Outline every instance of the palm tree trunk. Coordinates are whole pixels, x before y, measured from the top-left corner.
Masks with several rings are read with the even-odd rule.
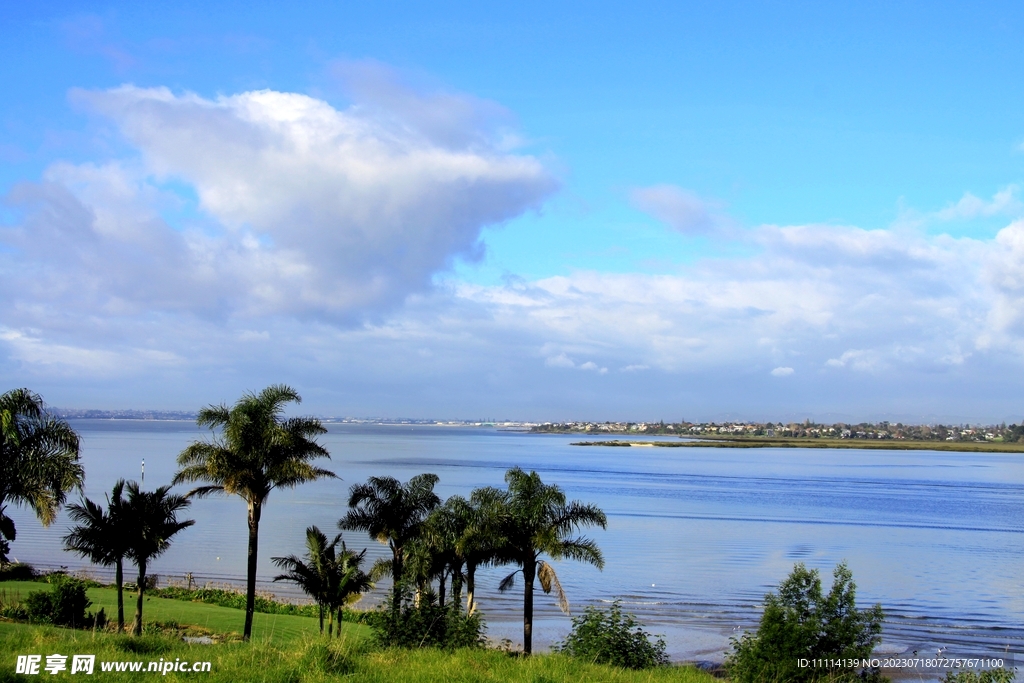
[[[453,605],[456,611],[461,611],[463,580],[461,571],[453,571],[451,580],[452,584],[452,599]]]
[[[340,638],[341,636],[343,617],[343,607],[339,605],[337,615],[337,626],[336,637]]]
[[[334,611],[332,607],[328,613],[328,629],[327,633],[329,638],[331,638],[333,634],[334,626]]]
[[[532,651],[533,602],[534,588],[534,582],[536,570],[536,560],[527,561],[523,566],[523,572],[525,584],[524,595],[524,655],[530,655]]]
[[[476,609],[475,596],[475,577],[476,563],[471,563],[467,565],[466,589],[467,587],[467,615],[472,615]]]
[[[443,609],[445,605],[447,572],[442,571],[440,575],[439,582],[439,589],[438,593],[439,601],[439,606]]]
[[[124,631],[124,608],[123,585],[123,557],[117,557],[115,564],[115,580],[117,592],[117,612],[118,634]]]
[[[146,560],[140,560],[138,566],[137,601],[135,618],[133,632],[135,636],[140,636],[142,632],[142,627],[143,609],[146,575]]]
[[[248,542],[247,573],[246,610],[243,637],[245,641],[251,640],[252,626],[254,614],[255,588],[257,567],[258,535],[258,530],[261,513],[261,502],[250,502],[248,515],[249,538]]]
[[[393,583],[392,610],[392,616],[396,624],[399,616],[401,605],[401,594],[400,587],[402,580],[402,576],[404,569],[401,549],[396,548],[393,552],[393,561],[392,565]]]

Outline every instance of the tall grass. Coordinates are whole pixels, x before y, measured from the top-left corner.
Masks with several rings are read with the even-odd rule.
[[[31,681],[35,676],[19,677],[13,673],[17,654],[53,654],[96,654],[95,681],[138,681],[143,674],[127,672],[100,672],[100,661],[212,661],[210,674],[168,672],[161,680],[202,680],[210,683],[242,681],[256,683],[322,683],[352,680],[374,683],[423,683],[441,681],[456,683],[555,683],[587,681],[618,683],[712,683],[712,676],[690,667],[665,667],[643,671],[630,671],[585,662],[560,655],[540,655],[521,659],[499,651],[476,649],[447,652],[431,649],[407,650],[394,649],[374,650],[365,638],[345,638],[329,642],[324,638],[309,635],[282,645],[258,639],[251,643],[225,643],[217,645],[191,645],[166,636],[153,635],[140,638],[57,628],[0,623],[0,662],[0,681]]]

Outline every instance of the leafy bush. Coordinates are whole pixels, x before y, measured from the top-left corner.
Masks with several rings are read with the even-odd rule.
[[[836,566],[832,588],[828,594],[823,596],[821,582],[817,570],[807,570],[803,564],[797,564],[787,579],[780,584],[778,593],[766,594],[764,611],[756,634],[746,634],[732,641],[733,649],[725,661],[730,678],[737,683],[752,683],[756,681],[813,681],[826,678],[834,681],[855,679],[857,675],[853,668],[818,668],[798,665],[800,659],[859,660],[868,657],[880,638],[883,616],[880,604],[866,610],[857,610],[855,604],[855,587],[851,573],[844,563]],[[879,678],[878,671],[865,671],[860,678]]]
[[[62,574],[54,574],[50,576],[51,587],[49,591],[35,591],[29,594],[23,605],[30,621],[81,628],[87,625],[92,617],[86,615],[86,609],[92,604],[86,595],[86,583],[79,579]]]
[[[407,596],[403,595],[400,612],[396,622],[388,606],[392,602],[386,599],[379,609],[363,613],[362,621],[372,628],[374,640],[381,645],[413,648],[424,647],[438,647],[448,649],[468,647],[481,647],[484,642],[483,634],[484,626],[480,613],[469,615],[451,606],[441,606],[437,604],[435,595],[428,591],[422,595],[418,607]]]
[[[28,595],[23,604],[29,620],[36,623],[53,623],[53,617],[54,609],[52,595],[51,591],[33,591]]]
[[[0,566],[0,581],[31,581],[35,579],[37,575],[36,571],[30,564],[24,563],[11,563]]]
[[[1011,683],[1015,677],[1015,670],[1004,668],[998,668],[979,672],[964,670],[955,672],[947,671],[941,683]]]
[[[607,612],[588,606],[583,614],[572,619],[572,630],[567,639],[558,645],[558,650],[571,656],[630,669],[643,669],[668,664],[664,638],[651,641],[651,636],[643,630],[632,614],[623,614],[619,601],[615,601]]]

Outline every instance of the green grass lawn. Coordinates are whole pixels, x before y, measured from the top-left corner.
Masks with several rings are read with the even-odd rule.
[[[714,683],[713,677],[692,667],[675,666],[637,672],[584,662],[560,655],[544,654],[522,659],[496,650],[379,649],[372,644],[367,626],[346,622],[341,637],[329,640],[319,635],[318,620],[309,617],[255,613],[253,640],[248,643],[232,640],[213,645],[191,644],[168,632],[148,633],[139,638],[128,635],[0,621],[0,683],[51,679],[41,666],[39,675],[16,674],[17,655],[41,655],[45,667],[45,656],[55,654],[70,655],[96,655],[93,677],[106,681],[134,681],[158,674],[146,671],[150,662],[211,662],[210,673],[176,672],[159,673],[163,680],[243,681],[257,683],[313,683],[348,680],[376,683],[424,683],[438,681],[457,683],[563,683],[589,681],[615,683]],[[153,597],[145,599],[144,621],[198,626],[216,633],[240,633],[245,613],[236,608]],[[0,582],[0,599],[7,603],[22,600],[32,591],[50,589],[44,582]],[[116,590],[109,588],[89,588],[92,612],[102,608],[116,618]],[[102,662],[142,662],[142,672],[102,670]],[[134,616],[134,596],[126,593],[126,621]],[[73,675],[66,670],[52,677],[61,680]]]
[[[244,611],[232,608],[156,597],[146,597],[143,612],[144,622],[176,622],[182,625],[198,626],[216,633],[241,633],[244,625]],[[267,614],[258,612],[254,614],[253,639],[268,640],[280,646],[319,633],[318,620],[304,616]],[[30,592],[50,589],[49,584],[36,582],[12,582],[0,582],[0,595],[5,602],[22,601]],[[93,604],[88,610],[96,612],[103,607],[110,621],[116,621],[116,590],[112,588],[91,588],[86,592]],[[342,634],[358,638],[369,636],[370,631],[366,625],[345,622]],[[129,624],[134,619],[136,594],[125,591],[125,619]]]
[[[669,667],[637,672],[583,662],[559,655],[538,655],[528,658],[515,658],[499,651],[478,649],[449,652],[431,649],[409,650],[373,650],[365,638],[341,638],[328,645],[326,639],[311,635],[300,636],[282,645],[283,640],[223,643],[218,645],[190,645],[169,637],[148,636],[138,639],[129,636],[0,622],[0,682],[25,683],[42,678],[15,674],[16,656],[22,654],[50,654],[92,654],[96,656],[95,672],[89,680],[116,681],[137,681],[155,673],[101,672],[101,661],[143,662],[144,668],[152,661],[211,661],[210,673],[170,672],[160,678],[167,681],[188,680],[265,683],[319,683],[329,681],[365,681],[369,683],[432,683],[438,681],[457,683],[545,683],[593,682],[624,683],[714,683],[712,676],[691,667]],[[66,671],[53,677],[41,670],[46,679],[66,679],[71,675]]]

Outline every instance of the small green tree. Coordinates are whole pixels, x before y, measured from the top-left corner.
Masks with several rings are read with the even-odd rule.
[[[857,610],[855,604],[855,585],[850,571],[843,562],[833,572],[834,581],[829,593],[824,596],[818,570],[807,570],[801,562],[779,586],[778,594],[770,593],[765,597],[765,608],[756,634],[745,634],[739,639],[733,639],[733,650],[725,659],[730,678],[737,683],[753,683],[757,681],[814,681],[819,679],[844,680],[856,678],[854,668],[825,668],[809,665],[814,660],[822,659],[852,661],[867,658],[879,640],[882,627],[883,613],[880,604],[865,610]]]
[[[947,671],[940,683],[1011,683],[1015,678],[1015,670],[1006,668],[999,668],[981,671],[961,670],[955,672],[951,671]]]
[[[558,650],[571,656],[595,662],[631,669],[644,669],[667,664],[666,645],[663,638],[652,639],[636,620],[634,614],[622,614],[620,602],[616,600],[607,612],[588,606],[583,614],[572,619],[572,630],[566,640],[559,644]]]

